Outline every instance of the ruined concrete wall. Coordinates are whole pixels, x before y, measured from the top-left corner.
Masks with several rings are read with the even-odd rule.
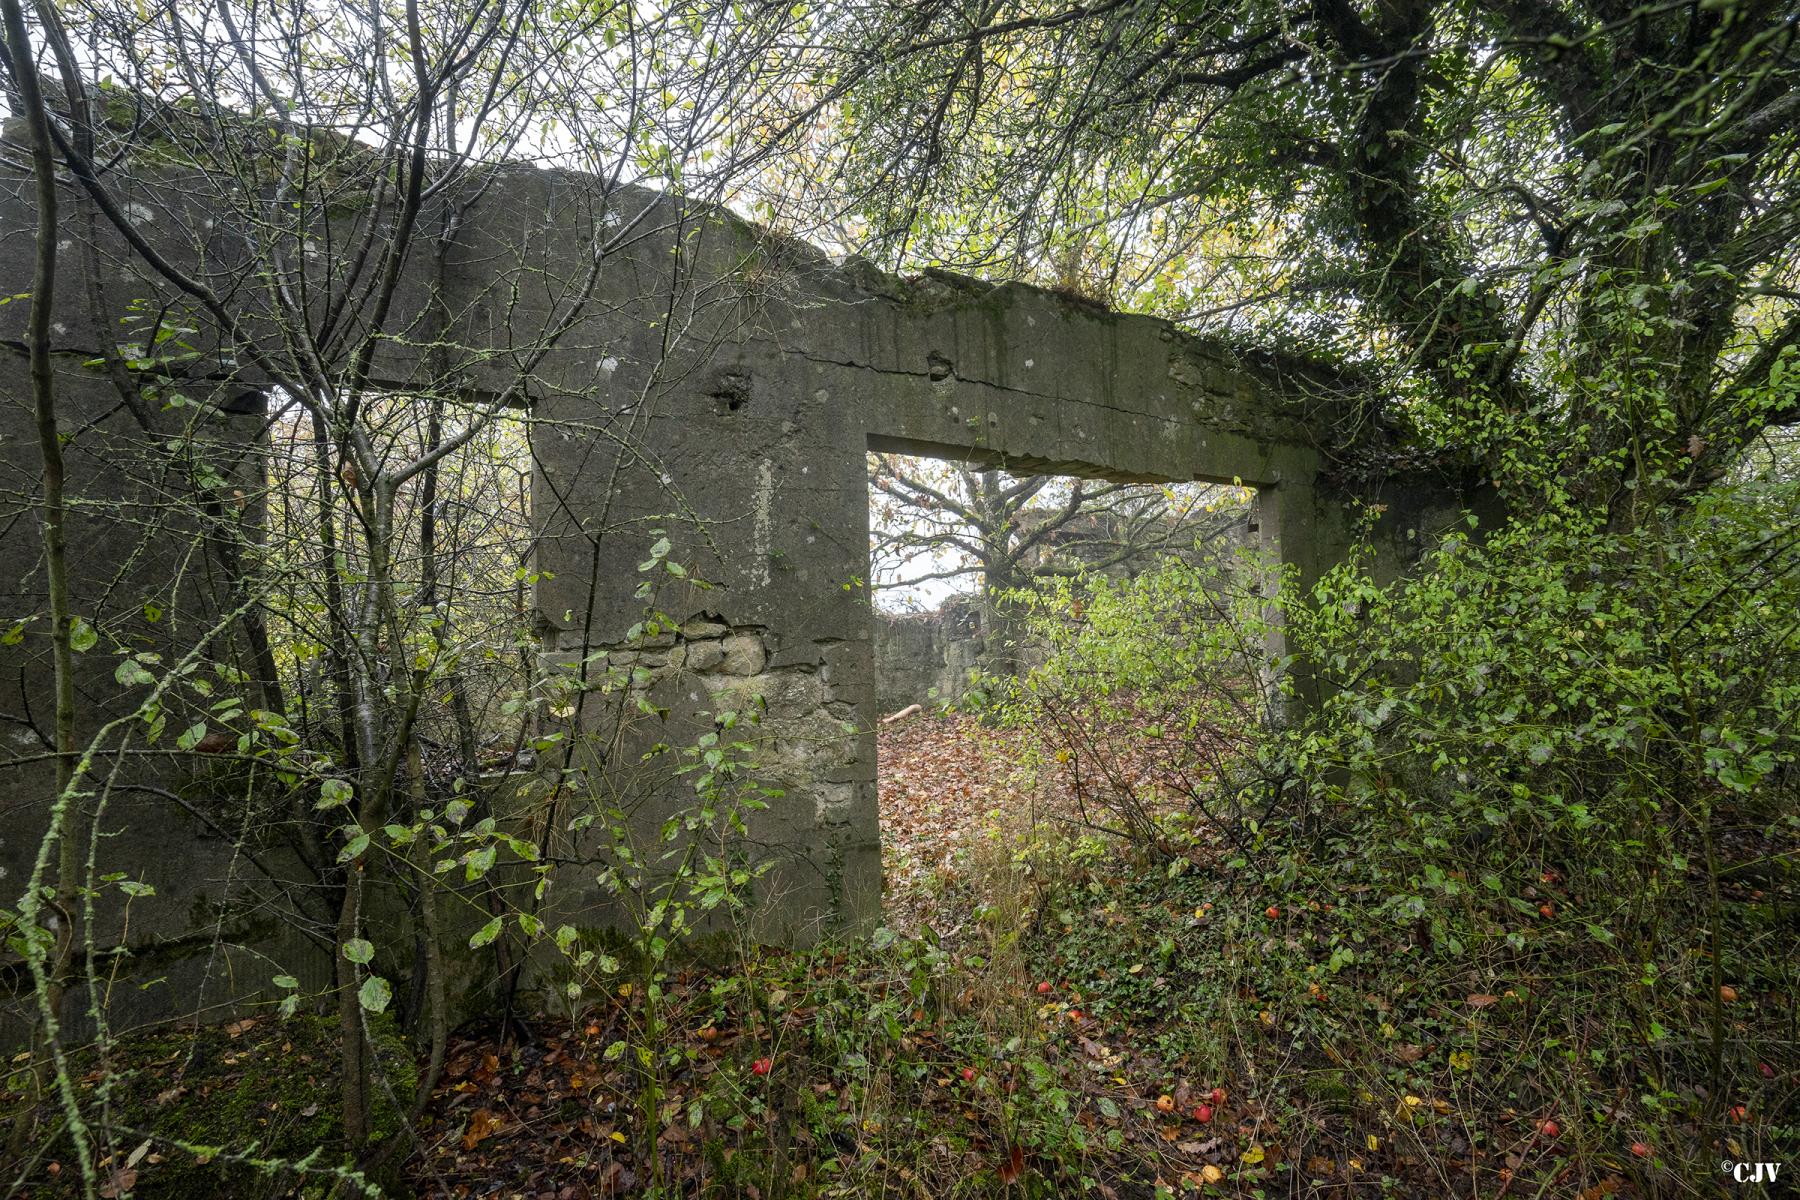
[[[693,802],[692,781],[645,757],[712,731],[725,711],[755,714],[750,733],[780,798],[752,822],[750,846],[776,868],[759,883],[751,919],[757,936],[795,941],[872,922],[881,902],[873,723],[878,714],[872,608],[866,593],[868,530],[865,455],[869,449],[947,455],[1022,472],[1050,471],[1128,480],[1240,480],[1259,488],[1258,537],[1309,579],[1338,557],[1355,533],[1345,494],[1328,483],[1325,464],[1344,436],[1310,417],[1317,378],[1273,359],[1248,359],[1155,320],[1119,315],[1026,286],[991,287],[942,275],[904,282],[764,233],[730,217],[566,173],[499,169],[460,222],[441,277],[410,273],[374,370],[391,388],[455,385],[480,395],[509,388],[526,360],[535,476],[535,601],[545,674],[570,680],[582,737],[544,762],[555,811],[531,818],[561,830],[572,806],[600,796],[624,809],[647,840],[667,813]],[[120,183],[173,257],[228,277],[237,253],[230,230],[214,228],[202,187],[170,178]],[[576,835],[549,889],[553,917],[598,925],[617,916]],[[26,181],[10,175],[0,185],[0,266],[24,279],[32,222]],[[108,235],[108,293],[117,304],[178,302],[172,289]],[[115,331],[91,319],[73,286],[60,289],[59,348],[77,365]],[[0,363],[10,397],[0,431],[12,446],[23,433],[24,359]],[[254,386],[243,360],[204,332],[195,339],[213,374]],[[6,650],[3,666],[42,707],[47,677]],[[16,809],[43,803],[35,776],[13,772],[2,786]],[[100,580],[118,552],[95,545],[84,600],[108,593]],[[175,846],[136,839],[133,860],[180,860]],[[0,307],[0,338],[18,339],[26,305]],[[3,866],[17,879],[30,839],[11,838]],[[7,553],[28,555],[29,521],[8,529]],[[422,316],[435,289],[450,325],[439,332]],[[166,905],[163,929],[198,928],[194,915]],[[586,269],[608,243],[595,294],[581,294]],[[244,331],[274,328],[245,294]],[[38,602],[29,581],[14,593],[21,612]],[[673,629],[645,624],[651,612],[668,615]]]
[[[134,416],[79,355],[61,355],[56,363],[70,510],[67,532],[76,615],[93,631],[94,645],[76,655],[77,745],[86,746],[107,723],[123,722],[111,742],[125,753],[100,760],[83,790],[78,806],[92,834],[80,846],[100,883],[89,940],[115,1031],[178,1014],[222,1015],[271,990],[272,976],[289,973],[313,988],[330,979],[329,913],[312,907],[308,872],[246,793],[254,782],[224,746],[180,747],[179,734],[207,717],[222,676],[254,672],[238,629],[227,618],[236,602],[221,545],[245,535],[244,514],[229,505],[211,509],[202,481],[215,472],[229,483],[211,492],[229,497],[252,465],[261,415],[227,411],[237,394],[194,392],[213,403]],[[0,745],[0,904],[12,909],[31,878],[57,782],[52,758],[54,709],[40,522],[35,505],[42,474],[24,358],[0,349],[0,633]],[[152,710],[146,709],[147,688],[119,675],[121,661],[156,662],[172,667],[190,657],[193,671]],[[19,961],[7,953],[0,960],[11,986],[0,994],[0,1047],[25,1041],[32,1018],[19,991]],[[72,996],[64,1019],[76,1038],[90,1029],[85,992]],[[43,879],[55,885],[54,856]]]
[[[984,645],[979,623],[978,602],[971,596],[952,596],[935,610],[918,613],[875,612],[873,635],[876,708],[884,716],[916,703],[927,707],[961,700],[970,687],[971,674],[979,668]]]

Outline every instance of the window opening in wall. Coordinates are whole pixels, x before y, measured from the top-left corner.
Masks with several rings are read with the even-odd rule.
[[[532,673],[531,613],[532,470],[525,414],[458,397],[375,394],[364,399],[356,422],[365,444],[360,455],[321,441],[311,413],[277,393],[270,400],[267,483],[259,558],[267,592],[269,654],[288,706],[308,745],[333,745],[351,735],[339,697],[420,695],[413,726],[424,773],[433,786],[498,768],[527,765],[530,731],[520,727],[520,703]],[[389,503],[379,497],[383,479],[398,480]],[[397,718],[380,703],[383,726]],[[394,687],[398,672],[409,673],[403,687]]]

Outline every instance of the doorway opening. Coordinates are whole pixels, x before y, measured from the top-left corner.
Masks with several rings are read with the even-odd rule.
[[[1022,699],[1065,658],[1075,638],[1095,639],[1084,627],[1087,603],[1098,594],[1114,609],[1136,591],[1214,585],[1227,590],[1256,538],[1253,490],[1237,484],[1125,481],[1009,471],[995,464],[871,451],[868,457],[870,560],[877,727],[877,784],[890,923],[916,928],[966,873],[967,859],[1015,819],[1037,820],[1044,790],[1025,778],[1035,764],[1059,751],[1022,724]]]

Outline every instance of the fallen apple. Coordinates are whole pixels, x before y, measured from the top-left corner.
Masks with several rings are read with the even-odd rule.
[[[1195,1120],[1201,1123],[1208,1123],[1212,1120],[1214,1111],[1211,1105],[1206,1104],[1202,1104],[1193,1110],[1193,1116]]]
[[[1559,1136],[1560,1132],[1560,1127],[1556,1121],[1552,1119],[1546,1119],[1540,1123],[1539,1130],[1544,1137],[1553,1139]]]
[[[1265,911],[1266,916],[1271,919],[1275,919],[1279,917],[1280,911],[1278,906],[1274,905],[1270,905]]]
[[[1633,1155],[1640,1158],[1649,1158],[1652,1152],[1650,1146],[1646,1143],[1641,1141],[1637,1141],[1632,1144],[1630,1148]]]
[[[973,1082],[976,1077],[976,1071],[971,1067],[965,1067],[960,1074],[965,1082]]]
[[[753,1063],[752,1068],[753,1074],[760,1076],[765,1076],[769,1074],[772,1068],[772,1059],[765,1057],[757,1060]]]
[[[1159,1112],[1168,1113],[1174,1111],[1176,1105],[1172,1096],[1166,1093],[1158,1096],[1155,1102],[1155,1106]]]
[[[1039,995],[1047,994],[1053,991],[1053,985],[1048,981],[1042,981],[1037,984],[1036,990]]]

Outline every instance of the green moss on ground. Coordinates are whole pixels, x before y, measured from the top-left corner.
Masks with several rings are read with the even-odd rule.
[[[187,1200],[191,1198],[325,1195],[330,1189],[330,1176],[309,1174],[346,1164],[339,1104],[339,1042],[334,1018],[298,1016],[285,1021],[268,1018],[199,1028],[165,1029],[121,1037],[107,1054],[110,1078],[94,1053],[82,1056],[80,1084],[91,1096],[109,1081],[114,1121],[124,1156],[147,1138],[150,1146],[137,1162],[132,1195],[150,1200]],[[394,1097],[376,1081],[372,1087],[374,1141],[396,1136],[417,1091],[417,1067],[414,1053],[387,1018],[374,1025],[377,1055]],[[312,1172],[273,1166],[305,1162]],[[204,1155],[181,1146],[214,1150]]]

